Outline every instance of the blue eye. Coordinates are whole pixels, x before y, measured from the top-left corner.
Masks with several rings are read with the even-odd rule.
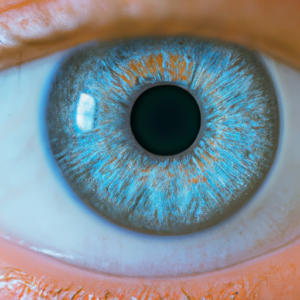
[[[251,51],[239,46],[186,38],[166,38],[162,39],[143,39],[106,45],[96,43],[85,47],[67,57],[58,70],[53,81],[46,109],[47,125],[50,145],[57,164],[67,182],[80,199],[102,216],[122,226],[142,232],[158,234],[185,234],[205,229],[226,219],[249,200],[261,185],[272,164],[277,148],[279,132],[279,114],[275,89],[268,73],[259,57]]]
[[[298,182],[300,176],[299,157],[300,137],[298,133],[300,125],[300,83],[300,73],[259,53],[252,52],[242,47],[214,42],[188,39],[181,44],[172,39],[178,49],[189,48],[196,53],[196,49],[211,49],[205,55],[221,53],[209,66],[209,70],[215,69],[220,58],[237,59],[233,76],[229,76],[230,84],[221,89],[213,89],[213,84],[221,83],[228,73],[224,72],[226,64],[219,68],[214,81],[208,76],[200,77],[205,81],[209,80],[207,87],[211,95],[217,94],[228,99],[230,85],[236,85],[233,94],[249,84],[252,90],[250,99],[255,113],[260,108],[269,107],[270,112],[266,109],[259,110],[260,117],[255,121],[265,125],[261,128],[242,129],[243,135],[237,130],[229,130],[224,138],[239,137],[238,141],[245,143],[245,148],[255,144],[253,152],[241,156],[233,155],[233,164],[242,157],[247,160],[265,148],[269,148],[271,153],[250,162],[259,172],[252,175],[253,195],[245,198],[245,202],[241,202],[241,208],[225,216],[224,220],[212,226],[187,234],[172,232],[157,233],[123,225],[89,207],[71,185],[71,177],[67,177],[55,156],[55,143],[49,139],[50,122],[46,118],[47,114],[54,120],[54,114],[47,110],[56,81],[66,68],[72,69],[77,62],[68,63],[77,57],[81,57],[83,63],[78,62],[78,71],[72,78],[84,83],[90,80],[96,88],[99,72],[95,72],[95,78],[80,78],[79,71],[93,72],[95,65],[83,68],[85,61],[96,57],[87,53],[111,53],[126,42],[89,44],[65,51],[0,72],[1,99],[0,104],[0,161],[1,165],[0,176],[0,237],[8,239],[33,250],[40,252],[76,266],[122,276],[164,277],[190,275],[224,268],[275,250],[298,237],[300,229],[300,186]],[[65,135],[68,130],[77,138],[91,136],[98,125],[99,104],[103,103],[92,90],[78,88],[76,93],[70,77],[64,77],[62,83],[70,80],[70,85],[61,85],[66,95],[74,93],[74,98],[57,104],[73,105],[72,114],[66,109],[66,117],[70,121],[61,133],[70,140],[72,135]],[[176,86],[191,95],[199,108],[200,116],[200,131],[195,140],[197,142],[209,120],[201,103],[203,99],[186,86],[193,81],[183,72],[171,85],[169,77],[167,86]],[[178,162],[186,155],[191,155],[195,142],[187,142],[185,151],[171,155],[159,155],[147,150],[130,131],[124,138],[124,146],[128,141],[125,137],[129,136],[140,155],[163,161],[167,158],[178,157]],[[144,89],[138,90],[132,99],[128,93],[123,99],[132,103],[125,116],[131,118],[130,111],[138,97],[151,88],[166,85],[155,82]],[[239,106],[225,106],[225,99],[219,107],[217,116],[226,120],[237,111]],[[128,86],[128,78],[124,68],[123,78],[115,95]],[[163,68],[185,68],[183,60],[176,60],[175,55],[172,64]],[[215,157],[216,144],[210,144],[204,158]],[[238,180],[244,180],[247,173],[236,167],[237,174],[241,174]],[[192,54],[182,51],[182,57],[187,57],[186,62],[192,62]],[[127,49],[134,49],[135,41],[128,41]],[[183,171],[176,167],[173,172],[183,177]],[[241,100],[241,115],[248,106]],[[135,160],[125,162],[125,168],[134,165]],[[271,134],[263,138],[261,132],[274,133],[274,141]],[[204,167],[215,166],[218,161],[208,160],[212,162]],[[56,143],[58,151],[63,145],[68,149],[66,144]],[[240,148],[234,147],[236,154],[242,153]],[[152,79],[146,71],[144,80]],[[257,101],[262,94],[265,101]],[[218,178],[207,178],[208,183]],[[198,55],[193,61],[202,61]],[[222,152],[218,152],[218,158],[223,157]],[[237,127],[221,122],[231,128]],[[90,155],[92,148],[85,151]],[[74,164],[74,174],[78,165]],[[153,176],[159,186],[160,181]],[[206,65],[197,64],[203,69]],[[254,165],[269,162],[271,164]],[[135,71],[134,66],[128,71]],[[220,138],[218,143],[226,140]],[[244,67],[238,68],[241,62]]]

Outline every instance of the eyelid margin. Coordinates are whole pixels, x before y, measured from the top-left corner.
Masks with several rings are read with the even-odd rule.
[[[235,0],[217,1],[212,2],[208,0],[201,1],[191,0],[185,5],[179,2],[175,4],[169,0],[162,2],[158,0],[152,1],[148,0],[140,1],[132,0],[120,1],[112,3],[107,0],[100,1],[90,0],[46,0],[41,3],[31,0],[26,0],[11,6],[3,4],[0,10],[0,20],[2,40],[2,46],[0,50],[0,69],[8,68],[94,39],[101,39],[105,40],[118,38],[157,35],[159,30],[159,35],[192,35],[216,38],[245,45],[265,53],[295,68],[300,69],[300,41],[295,38],[300,24],[299,14],[300,10],[300,3],[295,0],[282,5],[283,1],[277,0],[272,2],[271,10],[269,0],[244,3]],[[99,21],[99,13],[102,17]]]
[[[298,283],[300,276],[300,244],[299,240],[274,253],[229,268],[225,270],[212,272],[208,274],[172,279],[129,278],[105,275],[95,273],[62,263],[54,259],[24,248],[1,238],[0,243],[0,298],[7,299],[7,292],[11,299],[20,299],[26,295],[34,297],[44,295],[48,297],[60,295],[63,299],[98,299],[172,299],[177,300],[185,298],[190,300],[197,299],[209,300],[214,299],[242,299],[246,300],[261,299],[265,297],[279,300],[283,296],[290,299],[297,299],[300,292]]]

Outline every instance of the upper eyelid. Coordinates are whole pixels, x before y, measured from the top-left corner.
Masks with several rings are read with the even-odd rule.
[[[111,2],[107,0],[98,1],[92,0],[67,0],[63,2],[59,0],[47,0],[40,3],[33,0],[20,1],[16,0],[12,5],[8,2],[0,7],[0,33],[2,37],[2,45],[0,49],[0,69],[4,69],[33,60],[93,39],[106,39],[158,34],[190,34],[213,37],[243,44],[263,52],[300,70],[300,42],[295,37],[300,24],[299,14],[300,8],[300,3],[284,3],[280,0],[272,1],[272,11],[266,1],[253,1],[249,4],[230,0],[212,2],[208,0],[201,1],[191,0],[184,6],[179,2],[175,4],[170,0],[166,0],[162,2],[158,0],[150,1],[123,0]],[[267,26],[257,27],[263,24]]]
[[[70,9],[70,6],[59,5],[59,1],[46,0],[41,3],[31,0],[20,1],[15,5],[11,6],[6,9],[0,10],[0,34],[2,42],[0,48],[0,69],[5,69],[38,58],[51,54],[57,51],[62,50],[71,46],[76,43],[64,43],[68,35],[72,34],[77,25],[81,23],[75,15],[76,9]],[[77,15],[80,13],[77,8]],[[58,32],[61,35],[57,36]]]

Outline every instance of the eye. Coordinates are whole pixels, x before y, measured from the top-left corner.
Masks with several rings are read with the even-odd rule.
[[[273,141],[266,152],[267,163],[260,176],[261,180],[255,190],[243,203],[243,207],[226,219],[188,234],[175,236],[160,236],[147,234],[122,227],[102,217],[104,211],[95,212],[82,203],[86,192],[81,186],[76,191],[76,184],[80,185],[80,181],[73,181],[77,171],[75,163],[74,173],[71,177],[63,166],[66,160],[60,161],[60,153],[72,144],[68,143],[56,152],[55,148],[68,141],[66,137],[61,138],[59,130],[74,130],[76,138],[87,136],[94,130],[98,97],[85,87],[80,86],[76,97],[64,102],[63,93],[74,90],[74,81],[65,76],[70,68],[82,68],[84,74],[87,68],[86,59],[95,56],[85,53],[105,50],[105,45],[98,44],[84,47],[74,54],[71,50],[23,65],[20,70],[10,69],[1,73],[2,90],[6,100],[1,102],[2,140],[1,154],[3,169],[1,178],[3,186],[1,198],[1,228],[8,238],[15,239],[26,246],[76,265],[107,273],[132,276],[172,276],[204,272],[238,263],[254,257],[281,246],[297,235],[299,226],[296,215],[298,191],[296,181],[298,177],[296,165],[298,156],[294,145],[297,141],[297,120],[291,116],[299,109],[296,101],[298,73],[265,57],[262,57],[260,79],[260,84],[265,84],[269,87],[261,87],[262,94],[269,103],[266,111],[268,131],[267,142]],[[225,49],[234,53],[247,53],[242,58],[241,63],[246,61],[251,72],[258,60],[253,53],[234,45],[220,46],[214,45],[215,49]],[[272,77],[273,82],[277,89],[277,98],[269,86],[268,76]],[[280,142],[275,161],[278,131],[278,119],[280,119]],[[82,63],[69,61],[75,58],[81,57]],[[49,136],[49,146],[45,145],[47,129]],[[71,150],[76,151],[79,144],[75,142]],[[202,122],[204,110],[200,108]],[[87,121],[82,123],[76,115]],[[220,59],[221,54],[217,54],[216,59]],[[263,61],[268,70],[263,69]],[[47,122],[45,122],[45,110],[47,115]],[[278,104],[281,112],[276,111]],[[84,102],[90,105],[80,106]],[[60,114],[65,114],[66,118],[62,118]],[[67,118],[73,118],[69,124]],[[57,119],[63,121],[57,125]],[[68,89],[64,88],[68,82]],[[67,56],[67,60],[61,60]]]

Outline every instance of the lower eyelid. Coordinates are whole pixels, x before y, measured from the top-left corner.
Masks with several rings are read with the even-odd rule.
[[[261,299],[265,296],[271,299],[283,299],[289,297],[288,299],[297,299],[300,291],[297,284],[300,277],[300,245],[299,241],[280,251],[264,257],[256,259],[250,262],[235,266],[221,272],[217,271],[209,274],[175,279],[165,279],[161,280],[113,277],[93,273],[70,266],[19,247],[7,241],[0,239],[0,297],[4,299],[19,299],[19,297],[28,295],[33,296],[55,296],[59,295],[65,299],[71,299],[79,290],[78,297],[89,295],[95,299],[109,298],[116,299],[151,299],[181,299],[185,296],[189,299],[203,299],[208,300],[212,297],[217,298],[232,296],[239,296],[246,300]]]

